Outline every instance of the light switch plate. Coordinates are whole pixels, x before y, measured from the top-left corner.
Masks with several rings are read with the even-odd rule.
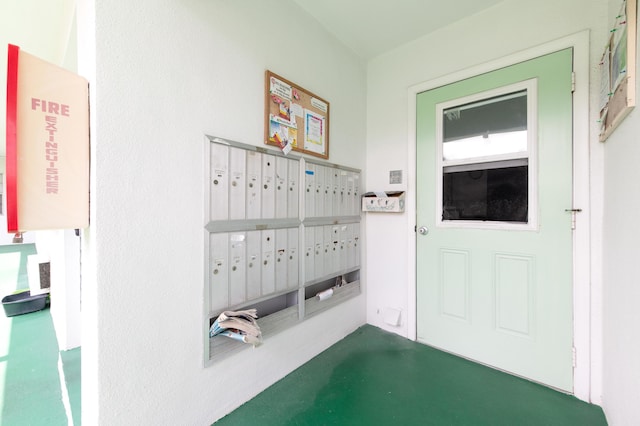
[[[389,183],[392,184],[401,184],[402,182],[402,170],[393,170],[389,172]]]

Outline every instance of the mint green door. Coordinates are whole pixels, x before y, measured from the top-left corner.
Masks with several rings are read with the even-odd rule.
[[[569,392],[573,391],[572,239],[572,172],[572,50],[568,49],[421,93],[417,99],[417,338],[421,342],[532,380]]]

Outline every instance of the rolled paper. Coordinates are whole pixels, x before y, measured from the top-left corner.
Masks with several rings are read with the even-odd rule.
[[[331,287],[330,289],[320,292],[316,295],[316,296],[320,302],[329,298],[333,295],[333,290]]]

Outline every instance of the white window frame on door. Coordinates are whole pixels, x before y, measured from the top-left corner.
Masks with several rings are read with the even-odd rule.
[[[436,162],[436,196],[435,209],[436,227],[443,228],[489,229],[517,230],[538,231],[537,139],[537,107],[538,103],[537,92],[537,79],[535,78],[437,104],[436,105]],[[443,202],[443,172],[445,167],[512,160],[521,160],[528,159],[528,219],[526,223],[499,221],[457,220],[442,220]],[[464,160],[444,160],[443,147],[444,132],[442,118],[445,110],[454,107],[526,90],[527,96],[527,150],[515,153],[496,155],[488,157],[476,157]]]
[[[508,55],[499,59],[416,84],[408,88],[408,160],[407,181],[413,183],[408,188],[405,208],[409,217],[416,217],[416,100],[419,93],[534,58],[568,48],[573,48],[575,83],[573,119],[574,128],[573,137],[573,207],[583,209],[576,217],[576,228],[573,239],[574,275],[574,346],[576,353],[576,365],[574,369],[574,395],[584,401],[600,404],[602,388],[602,325],[591,320],[601,316],[601,263],[598,259],[597,241],[592,243],[591,216],[599,214],[599,210],[591,212],[590,182],[592,177],[590,171],[593,161],[596,168],[602,161],[602,150],[594,152],[598,158],[593,159],[590,154],[591,148],[599,146],[590,137],[589,104],[590,46],[588,29],[580,32]],[[408,285],[407,337],[415,341],[417,332],[416,279],[416,240],[415,223],[410,223],[408,230],[408,257],[407,264],[409,287]],[[602,237],[596,232],[592,237],[597,239]],[[597,197],[597,202],[601,203],[601,197]]]

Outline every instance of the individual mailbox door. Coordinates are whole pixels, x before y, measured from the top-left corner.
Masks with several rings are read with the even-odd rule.
[[[291,289],[299,287],[299,256],[298,252],[299,238],[299,228],[287,228],[288,240],[288,256],[287,260],[288,264],[287,273],[287,287]]]
[[[333,274],[336,270],[336,266],[334,260],[333,248],[332,237],[332,225],[326,225],[322,227],[324,236],[323,240],[324,246],[324,269],[325,275]]]
[[[347,172],[346,200],[345,207],[345,215],[351,215],[353,211],[353,204],[354,182],[354,174],[351,172]]]
[[[324,214],[324,208],[323,204],[324,200],[324,192],[325,186],[324,177],[325,167],[320,165],[315,165],[315,217],[322,217]]]
[[[209,256],[210,260],[209,283],[209,306],[210,314],[215,314],[229,306],[229,237],[227,233],[212,233],[209,237]]]
[[[354,242],[353,229],[355,224],[346,224],[346,234],[345,238],[346,244],[346,268],[349,269],[353,268],[355,265],[355,249]]]
[[[340,263],[340,225],[330,225],[331,229],[331,248],[332,264],[334,269],[334,273],[339,271]]]
[[[261,278],[262,280],[262,294],[267,295],[275,292],[275,230],[262,230],[262,260],[261,264],[262,274]]]
[[[354,171],[353,176],[353,199],[351,205],[351,210],[350,215],[360,215],[361,204],[360,193],[360,174]]]
[[[247,174],[246,207],[246,215],[247,219],[257,219],[261,218],[261,199],[262,159],[262,154],[254,151],[246,151],[247,163]]]
[[[210,220],[214,221],[219,220],[229,220],[229,210],[228,206],[229,196],[229,147],[220,144],[212,143],[210,147],[211,180],[210,185]]]
[[[315,214],[315,165],[306,162],[305,171],[305,192],[304,190],[305,198],[304,202],[305,208],[305,218],[313,217]]]
[[[261,296],[261,269],[260,265],[261,259],[261,231],[249,231],[246,233],[247,239],[247,249],[246,253],[247,257],[246,280],[247,296],[247,300],[253,300]]]
[[[275,171],[275,217],[280,219],[288,217],[288,206],[287,202],[288,190],[288,173],[289,159],[282,157],[275,157],[276,164]]]
[[[329,167],[324,167],[324,183],[323,206],[323,216],[328,217],[333,215],[333,179],[334,169]]]
[[[304,266],[305,264],[304,277],[305,282],[308,282],[314,279],[315,273],[315,256],[314,252],[315,238],[315,229],[312,227],[306,227],[304,231],[305,233],[304,237],[305,259]]]
[[[262,212],[261,217],[264,218],[271,219],[275,217],[275,183],[276,167],[275,156],[267,154],[262,154],[262,192],[261,196],[262,208]]]
[[[233,147],[229,147],[230,176],[229,197],[229,219],[234,220],[243,220],[246,216],[246,167],[246,150]]]
[[[340,254],[339,257],[340,261],[339,266],[339,271],[344,271],[347,267],[347,233],[348,225],[340,225],[339,230],[340,228],[339,235],[339,250]]]
[[[332,193],[333,197],[332,206],[332,215],[337,216],[343,215],[340,207],[341,203],[340,186],[340,169],[334,168],[331,173],[332,181]]]
[[[235,305],[246,301],[246,236],[244,232],[235,232],[229,234],[229,256],[230,260],[229,285],[229,305]]]
[[[288,285],[287,279],[288,265],[287,259],[288,255],[287,251],[288,235],[287,229],[277,229],[275,232],[275,290],[279,292],[287,289]]]
[[[348,173],[342,169],[340,172],[340,209],[340,215],[347,215],[347,183]]]
[[[287,203],[287,218],[297,218],[299,215],[299,178],[300,180],[299,171],[300,161],[288,159],[288,180]]]
[[[324,243],[323,245],[324,237],[324,232],[322,226],[314,226],[315,234],[314,251],[315,259],[315,263],[314,267],[315,269],[314,278],[319,278],[325,275],[324,266]]]
[[[360,267],[360,223],[354,223],[352,226],[353,237],[354,243],[354,266],[356,267]]]

